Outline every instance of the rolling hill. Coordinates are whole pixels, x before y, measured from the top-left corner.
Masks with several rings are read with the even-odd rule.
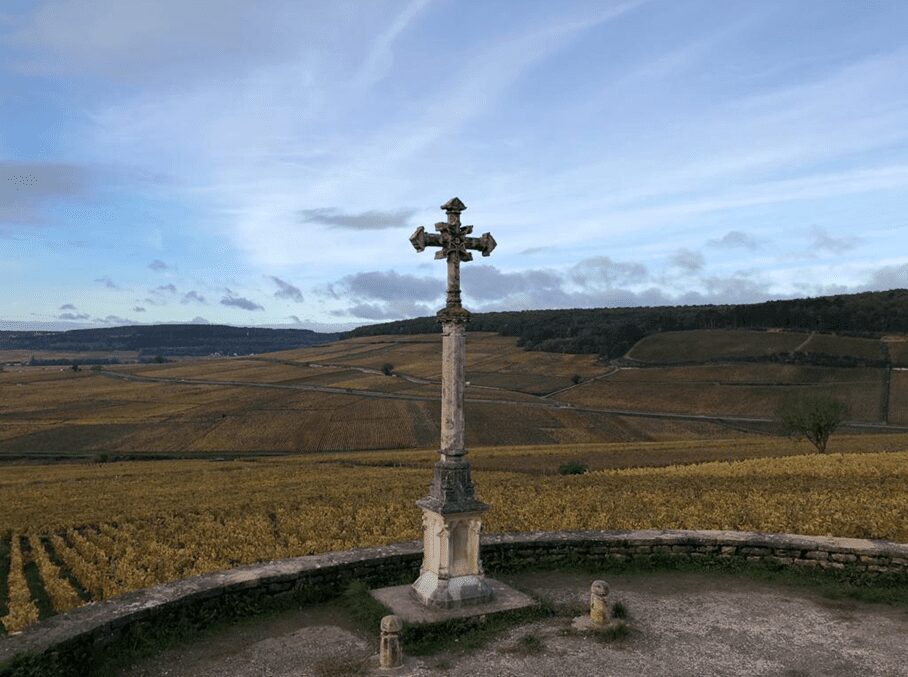
[[[79,372],[57,367],[15,367],[0,374],[0,454],[11,457],[35,454],[251,454],[435,447],[439,434],[440,335],[358,337],[324,345],[254,356],[184,361],[162,364],[100,366]],[[620,360],[605,364],[595,356],[522,351],[516,339],[478,331],[468,334],[466,406],[467,440],[471,446],[568,444],[718,438],[764,434],[775,429],[770,421],[777,401],[788,393],[831,392],[850,403],[855,421],[884,430],[908,424],[908,373],[891,367],[854,366],[882,341],[857,342],[851,337],[822,336],[824,350],[847,358],[841,367],[761,362],[764,356],[809,345],[816,337],[806,333],[719,331],[663,333],[644,340]],[[886,346],[903,345],[901,336],[890,335]]]
[[[140,356],[204,356],[218,353],[223,355],[261,353],[326,343],[337,339],[340,335],[299,329],[273,329],[257,327],[236,327],[223,325],[163,324],[153,325],[74,330],[62,332],[30,331],[0,331],[0,351],[55,351],[75,353],[90,351],[111,352],[133,352]]]

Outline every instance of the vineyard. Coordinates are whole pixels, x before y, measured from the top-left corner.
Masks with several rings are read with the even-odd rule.
[[[0,374],[0,455],[186,454],[233,453],[305,453],[432,446],[439,437],[440,337],[436,335],[357,338],[324,345],[256,356],[190,360],[161,364],[99,366],[77,372],[61,367],[10,367]],[[642,440],[705,439],[766,432],[766,425],[747,428],[717,421],[628,416],[624,412],[710,416],[773,417],[778,402],[788,394],[831,393],[850,403],[854,420],[908,424],[905,408],[908,390],[905,372],[870,366],[847,367],[744,362],[714,363],[713,358],[754,356],[816,343],[826,352],[856,360],[880,351],[883,342],[868,339],[773,332],[718,331],[710,332],[670,332],[646,338],[631,352],[631,356],[684,365],[603,364],[594,356],[521,351],[514,338],[479,332],[469,333],[466,372],[467,437],[475,446],[602,443]],[[908,344],[890,337],[889,352]],[[694,359],[707,359],[707,364],[690,364]]]
[[[427,490],[434,452],[422,450],[328,454],[235,461],[176,461],[6,466],[0,481],[0,526],[0,620],[6,632],[15,632],[43,617],[149,585],[252,562],[418,538],[419,516],[413,502]],[[715,461],[679,466],[696,458],[696,443],[623,445],[476,449],[474,455],[479,496],[493,505],[485,524],[488,531],[667,528],[760,530],[908,541],[908,437],[890,435],[842,439],[840,448],[867,452],[756,458],[780,443],[776,440],[712,442],[702,445]],[[557,475],[557,464],[570,457],[612,459],[585,475]]]

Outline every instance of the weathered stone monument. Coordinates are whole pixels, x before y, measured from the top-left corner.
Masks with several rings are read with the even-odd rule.
[[[427,233],[422,226],[409,239],[420,253],[428,247],[440,247],[435,258],[447,260],[447,305],[436,315],[442,326],[442,385],[440,458],[435,465],[429,495],[416,503],[422,510],[424,552],[419,576],[413,584],[371,590],[371,595],[407,624],[429,624],[476,616],[486,616],[535,606],[536,602],[530,597],[498,581],[485,578],[479,557],[482,514],[490,507],[477,500],[466,455],[464,424],[465,350],[465,326],[471,314],[462,307],[460,287],[460,262],[472,260],[471,249],[487,257],[497,245],[490,233],[471,238],[472,226],[462,226],[460,216],[466,207],[456,196],[440,207],[447,213],[447,221],[435,224],[436,233]]]
[[[421,225],[409,239],[419,253],[429,247],[440,247],[435,259],[447,259],[447,305],[436,315],[442,326],[442,383],[440,460],[435,464],[429,495],[417,502],[423,511],[424,557],[419,578],[413,585],[413,590],[421,602],[429,607],[452,608],[489,601],[493,590],[484,577],[479,557],[479,542],[482,514],[489,507],[476,499],[466,456],[464,433],[464,404],[465,325],[470,319],[470,313],[461,305],[460,262],[473,260],[469,250],[480,251],[484,257],[490,255],[497,244],[489,232],[478,238],[469,237],[473,227],[461,225],[461,213],[467,208],[456,196],[440,207],[447,213],[447,221],[434,224],[437,233],[427,233]]]

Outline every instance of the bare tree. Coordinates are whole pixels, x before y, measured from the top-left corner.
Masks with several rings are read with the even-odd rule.
[[[791,437],[801,437],[813,444],[820,453],[824,453],[830,436],[849,415],[850,410],[847,404],[827,394],[818,394],[796,397],[788,397],[781,402],[777,409],[777,416],[781,421],[785,434]]]

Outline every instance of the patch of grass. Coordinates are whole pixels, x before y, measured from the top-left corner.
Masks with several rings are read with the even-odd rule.
[[[366,675],[369,671],[368,660],[351,658],[335,658],[318,661],[313,666],[313,673],[318,677],[348,677],[354,675]]]
[[[611,625],[604,629],[595,633],[595,637],[599,640],[605,642],[610,642],[623,639],[630,635],[631,631],[628,625],[622,621]]]
[[[67,667],[59,672],[60,676],[71,674],[71,665],[78,665],[88,674],[99,677],[120,677],[138,659],[159,653],[167,648],[185,646],[215,635],[230,626],[248,621],[259,622],[299,604],[297,600],[291,597],[260,600],[248,595],[228,595],[194,607],[181,607],[151,622],[135,622],[126,627],[111,646],[76,657],[66,657],[63,662]],[[47,666],[42,661],[48,658],[46,654],[30,658],[40,666]],[[39,671],[25,675],[55,675],[59,673]],[[60,657],[51,656],[56,660]]]
[[[615,619],[628,619],[628,611],[626,605],[620,601],[616,601],[612,606],[611,613],[611,617]]]
[[[596,564],[579,562],[558,567],[560,571],[567,573],[582,573],[607,577],[608,573],[625,574],[641,574],[671,571],[682,573],[739,576],[758,582],[809,589],[823,597],[834,600],[846,599],[869,603],[881,603],[896,606],[908,606],[908,582],[896,576],[875,578],[855,572],[823,570],[796,570],[766,563],[754,562],[707,560],[702,562],[682,561],[665,555],[653,554],[644,559],[600,562]],[[544,567],[520,567],[520,572],[551,571],[552,566]],[[493,575],[507,572],[496,571],[495,567],[487,567],[487,573]]]
[[[390,612],[370,594],[368,585],[361,581],[356,580],[351,582],[343,592],[340,601],[342,606],[350,616],[367,634],[377,636],[379,632],[381,619]]]
[[[406,655],[425,656],[449,650],[458,651],[468,651],[481,647],[507,629],[516,625],[555,615],[550,605],[541,603],[535,607],[497,614],[455,619],[442,623],[423,625],[411,625],[405,624],[400,636]],[[390,612],[369,594],[369,588],[363,581],[352,581],[339,598],[340,605],[367,636],[378,638],[381,618]]]
[[[510,652],[525,655],[539,654],[545,651],[545,646],[542,640],[535,634],[530,633],[522,636],[510,650]]]
[[[405,626],[400,636],[406,653],[415,656],[431,655],[443,651],[469,652],[480,648],[497,637],[509,628],[551,616],[551,612],[543,606],[528,608],[486,616],[457,619],[443,623],[423,626]]]
[[[576,460],[572,460],[560,465],[558,471],[560,475],[578,475],[588,473],[588,466]]]

